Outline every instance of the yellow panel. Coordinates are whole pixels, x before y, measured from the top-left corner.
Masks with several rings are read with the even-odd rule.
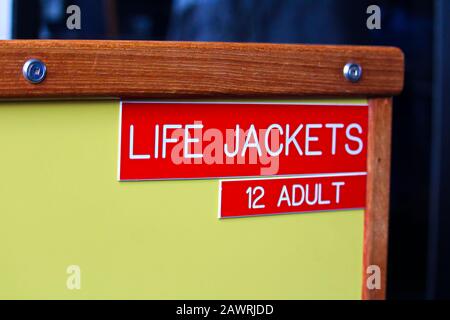
[[[221,220],[217,218],[218,180],[122,182],[116,181],[117,163],[119,102],[114,101],[0,103],[0,298],[75,298],[150,298],[154,299],[201,298],[307,299],[322,298],[360,299],[362,275],[363,211],[304,214]],[[69,290],[66,286],[67,275],[66,270],[69,265],[78,265],[81,269],[81,290]]]

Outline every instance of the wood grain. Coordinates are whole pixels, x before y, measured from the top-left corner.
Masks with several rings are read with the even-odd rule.
[[[391,145],[392,99],[389,98],[369,99],[369,121],[368,144],[368,167],[367,190],[367,202],[365,216],[364,243],[363,280],[363,299],[372,300],[385,299],[386,291],[387,259],[388,237],[389,205],[390,177]],[[381,271],[381,289],[367,289],[367,278],[371,275],[366,273],[368,267],[373,265],[378,266]]]
[[[334,46],[273,44],[210,43],[190,42],[98,41],[63,40],[13,40],[0,42],[0,59],[2,70],[0,81],[0,98],[47,98],[92,97],[151,98],[224,97],[249,97],[354,96],[390,96],[400,93],[403,86],[404,58],[400,49],[388,47]],[[40,84],[29,84],[22,75],[22,66],[28,58],[36,58],[46,62],[48,73],[46,80]],[[364,78],[358,83],[350,83],[344,77],[342,71],[344,65],[351,60],[362,65]]]

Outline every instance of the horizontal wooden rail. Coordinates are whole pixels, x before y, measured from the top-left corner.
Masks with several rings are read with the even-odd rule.
[[[400,93],[403,87],[404,57],[400,49],[388,47],[338,46],[271,44],[208,43],[192,42],[98,41],[48,40],[15,40],[0,42],[1,75],[0,80],[0,99],[17,98],[114,97],[127,98],[233,97],[266,97],[343,96],[391,96]],[[22,74],[22,66],[30,58],[41,59],[47,65],[47,76],[43,82],[38,84],[29,83]],[[356,83],[349,82],[343,75],[343,66],[350,61],[361,65],[363,72],[362,79]]]

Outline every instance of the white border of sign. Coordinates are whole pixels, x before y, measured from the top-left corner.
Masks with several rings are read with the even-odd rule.
[[[120,100],[119,113],[118,147],[117,176],[117,182],[160,181],[206,180],[215,179],[213,180],[240,179],[245,180],[262,178],[260,179],[299,177],[304,175],[294,175],[290,174],[286,175],[262,176],[211,177],[193,178],[180,178],[148,179],[134,179],[132,180],[120,179],[121,157],[121,147],[122,143],[121,139],[122,135],[122,107],[123,103],[140,104],[144,103],[147,104],[254,104],[277,105],[283,104],[294,105],[307,105],[330,106],[360,106],[369,107],[367,99],[328,98],[330,99],[319,99],[319,101],[305,99],[303,100],[291,100],[287,99],[273,100],[242,99],[243,100],[212,100],[204,99],[198,100],[194,99],[178,100]],[[351,171],[346,173],[341,173],[342,175],[346,174],[348,175],[353,173]],[[325,173],[325,175],[331,175],[335,173]]]

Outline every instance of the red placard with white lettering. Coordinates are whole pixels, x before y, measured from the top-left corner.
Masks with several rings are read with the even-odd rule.
[[[121,108],[120,133],[119,180],[201,179],[205,178],[270,176],[315,173],[366,172],[368,111],[367,105],[327,105],[291,103],[272,103],[154,102],[122,102]]]
[[[219,218],[227,218],[251,216],[324,211],[332,211],[348,209],[361,209],[365,207],[366,187],[366,173],[352,173],[354,174],[314,175],[297,177],[243,180],[225,180],[220,183]]]

